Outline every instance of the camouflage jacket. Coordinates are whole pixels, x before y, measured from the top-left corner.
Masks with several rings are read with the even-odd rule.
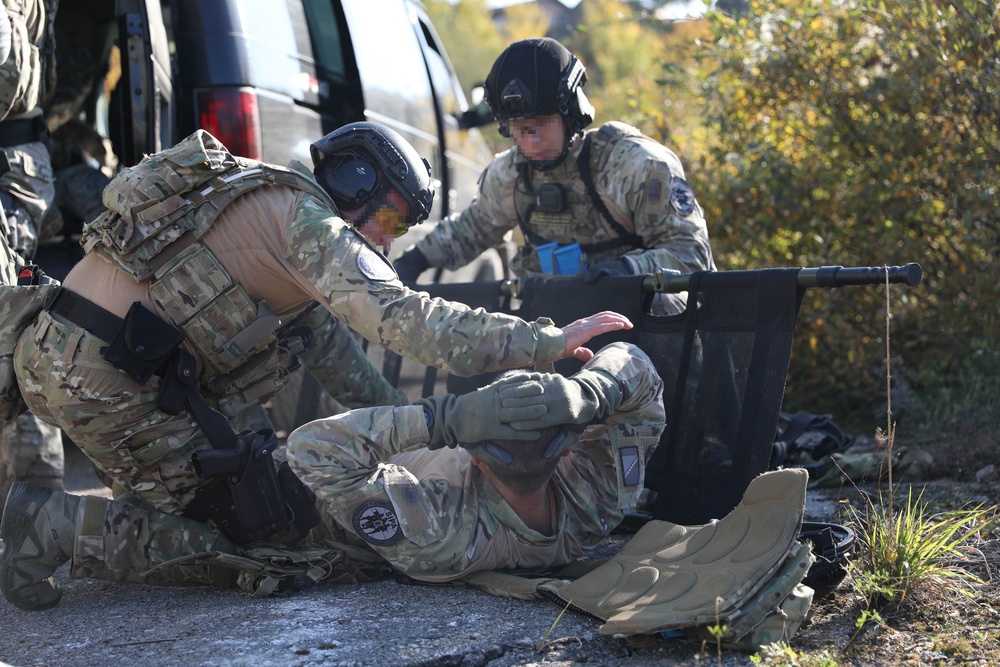
[[[645,460],[663,431],[665,420],[660,379],[648,357],[634,346],[618,342],[602,349],[585,367],[609,372],[624,388],[622,401],[605,423],[589,426],[568,457],[561,459],[551,482],[556,510],[554,535],[547,536],[527,527],[472,461],[466,449],[428,450],[425,445],[429,436],[421,406],[365,408],[311,423],[294,431],[288,438],[288,460],[299,477],[317,494],[327,513],[354,543],[374,550],[398,570],[420,581],[449,581],[474,572],[513,568],[540,569],[567,564],[607,536],[634,504],[643,486]]]
[[[521,219],[529,233],[559,244],[598,244],[622,237],[599,212],[581,176],[579,160],[586,139],[590,141],[589,162],[594,188],[621,229],[640,238],[643,248],[628,244],[587,254],[586,263],[591,264],[625,255],[634,273],[650,273],[662,268],[686,272],[715,268],[703,212],[687,182],[680,159],[670,150],[623,123],[611,122],[574,138],[565,161],[548,172],[526,169],[527,161],[514,147],[498,155],[483,174],[477,198],[463,211],[447,218],[416,245],[432,265],[453,269],[464,266],[484,250],[499,244],[507,232],[513,230],[520,250],[510,265],[517,275],[526,276],[539,273],[541,269],[530,239],[525,239],[518,226]],[[531,208],[538,190],[545,184],[558,184],[565,192],[566,206],[562,213],[547,213]]]
[[[284,262],[307,281],[322,304],[361,336],[414,361],[465,376],[495,370],[518,368],[561,359],[565,353],[566,340],[562,330],[544,322],[527,323],[519,318],[436,298],[408,289],[401,284],[387,259],[317,198],[304,194],[301,199],[286,234]]]
[[[330,315],[369,340],[415,361],[466,375],[557,360],[565,353],[566,338],[558,328],[431,298],[402,286],[388,261],[340,217],[334,204],[301,163],[282,168],[232,156],[215,138],[200,130],[173,147],[121,172],[103,192],[107,211],[85,227],[83,241],[87,255],[66,278],[65,286],[119,315],[138,300],[185,333],[186,343],[199,358],[201,387],[229,416],[268,399],[285,383],[275,331],[278,324],[294,319],[313,303],[322,304]],[[372,368],[356,344],[350,360],[338,360],[330,369],[356,369],[352,377],[371,377]],[[136,281],[131,286],[109,276],[110,268]],[[93,268],[94,255],[110,265],[103,273]]]

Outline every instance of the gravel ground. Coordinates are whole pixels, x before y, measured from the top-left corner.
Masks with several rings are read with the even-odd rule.
[[[713,646],[682,640],[651,640],[644,646],[599,635],[599,621],[568,612],[549,633],[560,609],[550,602],[508,600],[468,588],[415,585],[393,581],[356,585],[318,585],[286,597],[254,600],[239,591],[159,587],[69,579],[66,565],[57,574],[65,592],[61,604],[45,612],[27,613],[0,602],[0,661],[19,667],[34,665],[109,665],[140,664],[145,666],[232,665],[451,665],[500,667],[537,664],[560,665],[586,664],[637,667],[660,665],[750,665],[750,656],[729,651],[718,657]],[[72,455],[67,480],[70,491],[95,493],[103,490],[80,456]],[[834,516],[837,498],[822,492],[810,492],[807,519],[824,520]],[[615,549],[625,538],[612,536],[604,549]]]

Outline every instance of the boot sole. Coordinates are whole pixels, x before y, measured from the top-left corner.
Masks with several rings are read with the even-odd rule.
[[[19,566],[19,562],[33,560],[43,553],[42,541],[35,531],[35,521],[47,500],[51,497],[53,490],[18,481],[10,488],[0,528],[0,537],[4,544],[3,554],[0,558],[0,591],[10,603],[21,609],[29,611],[39,611],[51,608],[58,604],[62,594],[52,577],[41,581],[33,581],[33,577]],[[32,547],[30,555],[23,553],[27,543]]]

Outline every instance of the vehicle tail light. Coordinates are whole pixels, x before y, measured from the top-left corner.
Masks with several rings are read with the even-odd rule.
[[[197,96],[197,110],[199,127],[207,131],[221,141],[232,154],[256,160],[262,160],[258,98],[251,88],[220,88],[198,91]]]

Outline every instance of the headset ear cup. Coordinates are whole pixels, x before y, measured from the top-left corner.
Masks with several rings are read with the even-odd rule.
[[[376,191],[379,181],[377,171],[371,163],[357,156],[352,156],[334,163],[328,163],[321,171],[323,184],[339,206],[347,210],[353,210],[359,208],[369,201]]]

